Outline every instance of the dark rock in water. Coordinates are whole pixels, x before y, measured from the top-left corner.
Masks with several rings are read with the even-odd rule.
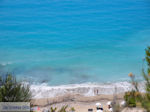
[[[47,83],[49,81],[47,80],[42,80],[41,83]]]

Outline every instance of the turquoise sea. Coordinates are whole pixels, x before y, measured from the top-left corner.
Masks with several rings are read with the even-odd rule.
[[[50,85],[54,85],[75,84],[91,82],[93,83],[106,82],[112,82],[129,80],[128,73],[132,72],[140,77],[142,66],[142,60],[145,54],[145,49],[150,43],[150,0],[0,0],[0,70],[1,74],[8,72],[15,74],[20,79],[38,83],[46,82]]]

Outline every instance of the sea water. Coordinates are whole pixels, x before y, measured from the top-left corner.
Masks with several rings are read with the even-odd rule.
[[[27,81],[33,84],[38,84],[45,83],[49,86],[55,86],[75,84],[95,83],[118,82],[129,80],[128,73],[133,72],[138,78],[141,75],[142,61],[145,55],[145,49],[150,43],[150,0],[0,0],[0,71],[2,75],[9,72],[15,74],[19,80]]]

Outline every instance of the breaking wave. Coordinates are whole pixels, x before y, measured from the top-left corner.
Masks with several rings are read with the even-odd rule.
[[[58,96],[62,96],[68,94],[77,94],[87,96],[94,96],[100,94],[104,94],[109,95],[107,94],[122,93],[128,91],[132,89],[132,87],[131,83],[130,83],[126,81],[124,82],[108,83],[99,84],[95,83],[91,83],[77,84],[64,85],[58,86],[49,86],[45,83],[44,83],[40,85],[31,85],[31,91],[33,95],[33,98],[49,98]],[[140,87],[139,87],[142,92],[144,92],[143,85],[145,83],[141,82]]]

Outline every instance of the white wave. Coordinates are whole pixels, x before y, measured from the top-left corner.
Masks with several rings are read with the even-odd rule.
[[[12,64],[12,62],[2,62],[1,64],[2,66],[6,66]]]
[[[86,96],[94,96],[98,94],[114,94],[116,91],[116,93],[120,93],[128,91],[132,89],[132,85],[128,82],[117,82],[115,83],[111,83],[99,84],[93,83],[77,84],[64,85],[58,86],[49,86],[46,84],[45,83],[40,85],[31,85],[31,91],[33,95],[33,98],[48,98],[58,96],[62,96],[66,94],[78,94]],[[143,88],[143,86],[140,87],[141,91],[145,90]]]

